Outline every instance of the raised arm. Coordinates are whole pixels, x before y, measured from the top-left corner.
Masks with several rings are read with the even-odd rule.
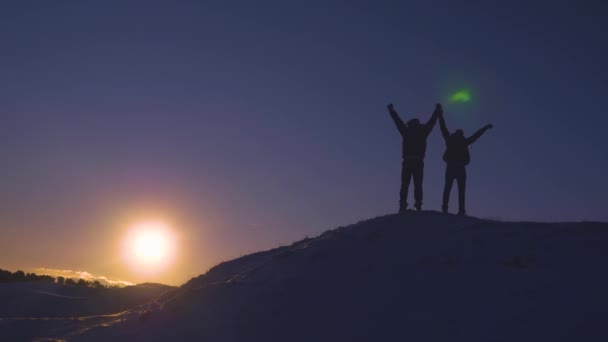
[[[474,134],[468,138],[466,139],[467,145],[469,145],[473,143],[478,139],[489,129],[493,128],[493,125],[489,124],[480,129]]]
[[[406,128],[404,123],[397,113],[394,109],[393,104],[389,104],[387,107],[388,110],[390,115],[394,122],[397,128],[401,134],[404,134]]]
[[[442,114],[440,115],[439,116],[439,123],[441,132],[443,137],[446,142],[449,140],[450,134],[446,124],[445,121],[443,114]]]
[[[438,118],[442,113],[443,112],[441,104],[437,103],[437,104],[433,113],[430,118],[426,124],[427,130],[429,135],[437,121]]]

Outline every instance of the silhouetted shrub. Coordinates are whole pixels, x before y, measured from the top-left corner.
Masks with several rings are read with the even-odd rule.
[[[26,276],[24,272],[20,270],[19,270],[13,273],[13,281],[18,282],[23,282],[27,280]]]
[[[55,282],[55,278],[51,276],[47,275],[40,275],[42,276],[38,276],[38,281],[45,282],[53,283]]]
[[[12,281],[13,274],[11,272],[4,270],[0,269],[0,282],[8,282]]]
[[[38,275],[34,273],[26,273],[20,270],[13,273],[9,271],[3,270],[0,269],[0,282],[26,282],[24,281],[33,282],[54,282],[56,279],[48,275]]]

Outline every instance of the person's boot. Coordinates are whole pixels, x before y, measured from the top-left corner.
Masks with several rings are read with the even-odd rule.
[[[403,214],[407,212],[407,204],[403,205],[401,205],[399,209],[399,214]]]
[[[416,204],[415,207],[416,211],[420,211],[418,212],[422,211],[422,206],[420,204]]]
[[[442,208],[442,212],[445,214],[449,213],[448,212],[448,207],[447,205],[443,205]]]
[[[459,216],[466,216],[466,211],[464,210],[460,210],[458,213]]]

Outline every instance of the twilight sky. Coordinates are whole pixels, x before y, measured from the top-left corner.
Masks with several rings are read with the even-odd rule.
[[[475,216],[513,220],[608,220],[608,151],[605,103],[608,86],[607,4],[601,1],[552,1],[550,6],[526,2],[407,1],[237,1],[2,1],[0,15],[0,268],[13,270],[43,267],[84,271],[133,282],[154,281],[177,284],[201,273],[218,262],[261,249],[270,248],[367,218],[397,211],[400,177],[400,137],[384,107],[391,101],[404,120],[417,116],[426,121],[437,101],[443,101],[449,129],[463,128],[468,135],[488,122],[496,126],[471,147],[472,161],[468,169],[468,212]],[[153,276],[132,272],[120,258],[120,241],[130,224],[151,218],[171,223],[180,239],[176,265],[166,272]],[[444,145],[437,127],[429,139],[425,171],[425,209],[440,210],[444,168],[441,158]],[[444,99],[463,86],[473,90],[473,103],[454,105]]]

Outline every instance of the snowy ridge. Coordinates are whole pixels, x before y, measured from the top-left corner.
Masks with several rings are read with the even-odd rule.
[[[499,222],[427,212],[380,217],[326,232],[317,237],[300,241],[288,246],[254,254],[223,263],[159,299],[145,315],[132,315],[111,325],[91,327],[78,334],[63,336],[75,341],[190,340],[229,341],[390,341],[404,340],[423,341],[607,341],[608,333],[604,328],[608,313],[608,278],[603,270],[608,261],[608,223],[571,223]]]

